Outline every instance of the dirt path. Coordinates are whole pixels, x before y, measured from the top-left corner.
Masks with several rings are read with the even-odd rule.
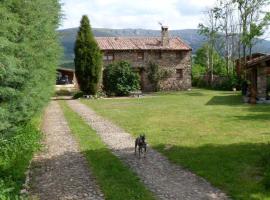
[[[99,116],[91,109],[78,101],[72,100],[67,102],[71,108],[82,116],[87,123],[96,130],[103,140],[115,154],[135,171],[144,183],[159,199],[174,200],[199,200],[228,199],[224,193],[217,189],[211,186],[208,182],[203,179],[180,167],[169,162],[166,158],[156,151],[150,148],[148,151],[146,158],[142,158],[140,159],[134,155],[134,139],[127,133],[112,123]]]
[[[33,199],[60,200],[69,199],[80,200],[84,199],[98,200],[104,199],[103,195],[96,184],[94,179],[89,171],[86,161],[79,151],[78,145],[77,144],[71,135],[70,130],[57,101],[52,101],[48,107],[45,114],[43,123],[44,141],[43,141],[45,149],[33,158],[30,173],[30,194]]]

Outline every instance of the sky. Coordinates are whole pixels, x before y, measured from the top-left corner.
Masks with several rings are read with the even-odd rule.
[[[160,29],[159,21],[164,25],[168,25],[170,29],[190,29],[197,28],[199,23],[203,21],[203,12],[207,7],[211,7],[214,3],[215,0],[61,0],[63,5],[62,11],[64,15],[60,29],[78,27],[80,22],[81,17],[85,14],[89,17],[92,27],[97,28],[133,28],[156,29]]]

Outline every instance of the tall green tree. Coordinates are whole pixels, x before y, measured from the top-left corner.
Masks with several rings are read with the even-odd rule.
[[[53,94],[56,75],[56,66],[58,65],[60,53],[60,48],[58,34],[56,30],[58,28],[60,17],[60,5],[58,0],[48,0],[44,1],[36,0],[27,1],[15,0],[2,0],[0,3],[0,22],[1,26],[0,31],[0,137],[10,136],[17,132],[18,128],[27,122],[37,111],[41,110],[48,101],[51,95]]]
[[[97,43],[94,37],[90,24],[88,17],[85,14],[82,18],[77,36],[74,50],[75,54],[75,60],[74,58],[75,66],[75,71],[78,82],[80,88],[85,94],[89,94],[94,95],[97,93],[100,83],[101,79],[102,65],[102,55]]]

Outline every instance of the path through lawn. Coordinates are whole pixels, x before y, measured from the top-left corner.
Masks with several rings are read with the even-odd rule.
[[[261,182],[265,172],[264,172],[261,164],[262,156],[270,151],[270,147],[266,144],[270,141],[270,105],[260,105],[252,106],[242,104],[240,95],[229,92],[224,92],[204,90],[194,90],[190,92],[162,93],[158,94],[153,98],[115,99],[93,100],[83,100],[82,102],[88,105],[92,108],[99,114],[111,120],[123,128],[135,137],[141,133],[146,133],[148,141],[154,148],[166,156],[172,161],[194,171],[197,174],[204,177],[213,184],[224,190],[235,199],[270,199],[270,195],[264,188]]]
[[[30,184],[31,188],[30,191],[31,199],[63,200],[68,199],[85,200],[89,199],[102,200],[104,196],[97,185],[94,178],[90,172],[85,159],[80,152],[76,142],[71,135],[70,129],[57,102],[56,101],[52,101],[46,110],[44,117],[43,129],[44,135],[44,142],[43,140],[44,150],[35,156],[32,162],[31,169]]]
[[[145,184],[159,199],[170,200],[182,199],[189,200],[200,200],[205,199],[209,200],[213,199],[223,200],[227,199],[224,193],[213,187],[207,182],[188,171],[181,168],[176,165],[172,164],[164,157],[154,150],[148,147],[147,157],[140,159],[134,155],[134,139],[127,133],[108,121],[97,115],[88,107],[78,101],[72,100],[66,102],[75,111],[99,134],[102,139],[108,146],[112,150],[114,154],[120,157],[141,179]]]

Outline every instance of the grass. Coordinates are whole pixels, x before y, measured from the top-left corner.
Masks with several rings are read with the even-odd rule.
[[[91,169],[107,200],[152,200],[154,199],[152,195],[144,186],[140,181],[138,177],[126,166],[114,155],[110,151],[102,141],[95,131],[90,128],[77,113],[73,112],[66,104],[65,102],[59,102],[62,108],[65,116],[72,131],[72,132],[79,143],[80,148],[87,160]]]
[[[141,133],[146,133],[147,139],[151,146],[169,158],[171,161],[181,165],[204,177],[214,185],[222,189],[234,199],[248,200],[251,199],[270,199],[270,192],[264,187],[265,177],[270,170],[263,163],[269,163],[262,160],[270,160],[270,145],[267,144],[270,140],[270,105],[246,105],[242,103],[241,96],[237,93],[195,89],[190,92],[158,93],[152,97],[146,98],[121,99],[81,100],[81,101],[91,107],[98,113],[114,122],[135,136]]]
[[[22,187],[25,181],[25,173],[33,156],[34,153],[39,150],[40,146],[41,133],[39,129],[41,121],[41,115],[37,115],[27,124],[19,128],[19,129],[14,136],[7,138],[1,138],[0,141],[0,199],[3,200],[15,199],[19,199],[19,194]]]

